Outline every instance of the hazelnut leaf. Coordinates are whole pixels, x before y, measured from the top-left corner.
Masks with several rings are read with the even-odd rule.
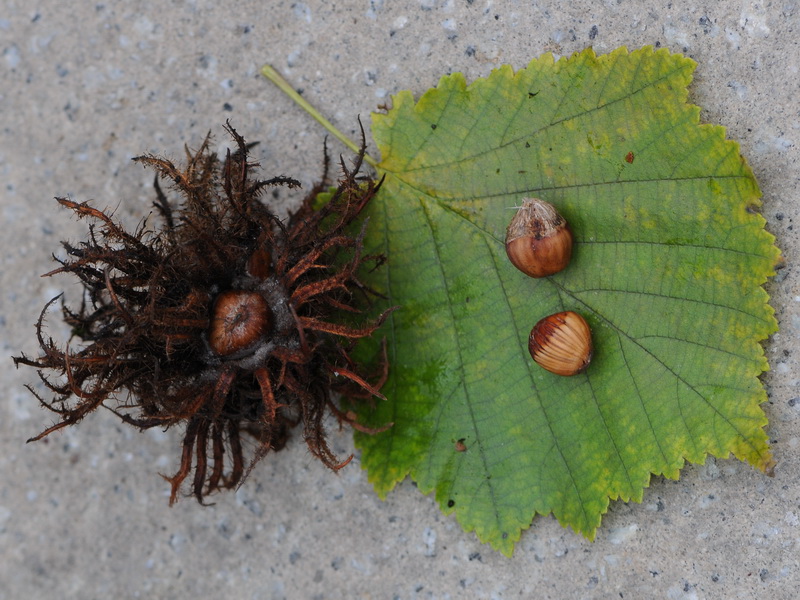
[[[466,529],[508,556],[535,514],[552,515],[592,540],[611,499],[640,502],[653,474],[677,479],[684,462],[703,463],[707,456],[734,456],[769,474],[773,466],[761,404],[767,398],[758,376],[769,368],[760,343],[778,328],[763,286],[780,255],[758,212],[760,190],[736,143],[726,140],[723,127],[699,124],[699,108],[687,103],[687,87],[696,64],[690,58],[647,47],[630,53],[624,48],[598,58],[591,49],[557,61],[546,54],[516,73],[507,65],[468,85],[460,72],[445,77],[415,103],[410,91],[399,92],[387,114],[373,114],[373,134],[383,157],[377,168],[387,179],[369,210],[368,247],[389,257],[386,267],[367,276],[397,306],[386,325],[392,374],[383,391],[389,400],[362,414],[361,419],[376,426],[393,421],[394,427],[376,436],[357,434],[363,464],[381,497],[409,475]],[[542,280],[529,279],[511,265],[504,252],[505,228],[523,197],[537,197],[554,204],[571,225],[575,236],[573,261],[566,270]],[[586,373],[561,378],[536,366],[526,348],[530,328],[543,316],[565,310],[580,312],[592,326],[595,356]]]

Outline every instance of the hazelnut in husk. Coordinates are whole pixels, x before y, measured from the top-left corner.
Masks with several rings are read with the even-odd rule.
[[[564,269],[569,263],[572,253],[573,235],[566,221],[550,203],[534,198],[526,198],[507,228],[506,243],[506,251],[510,260],[520,271],[536,279],[552,275]]]
[[[248,351],[261,339],[273,329],[273,314],[266,299],[259,292],[239,290],[228,290],[218,295],[213,307],[209,332],[209,345],[218,355],[225,356]]]
[[[362,269],[372,269],[384,259],[364,252],[361,215],[381,184],[358,174],[364,157],[363,148],[351,170],[342,162],[342,175],[324,203],[317,202],[319,192],[328,188],[325,178],[305,196],[297,211],[280,220],[265,190],[278,186],[297,188],[300,183],[288,177],[255,178],[257,164],[248,155],[252,147],[230,125],[226,127],[236,146],[223,157],[212,151],[208,137],[196,152],[187,151],[187,165],[180,167],[166,159],[148,155],[134,159],[157,172],[155,209],[161,218],[129,232],[103,211],[62,197],[58,202],[91,222],[88,239],[78,244],[64,243],[64,255],[55,271],[77,277],[85,294],[79,310],[62,309],[74,338],[61,346],[44,333],[45,306],[36,325],[40,355],[14,357],[15,364],[35,367],[51,398],[30,387],[42,405],[58,414],[57,422],[32,439],[37,440],[79,421],[103,405],[138,429],[180,427],[183,433],[176,472],[166,479],[171,483],[170,503],[176,500],[185,481],[199,502],[218,490],[237,488],[260,458],[285,446],[291,430],[298,427],[310,453],[335,471],[346,464],[328,446],[325,423],[329,414],[363,432],[377,432],[359,423],[354,413],[339,404],[340,395],[347,398],[349,406],[380,397],[388,366],[384,345],[375,365],[360,364],[352,354],[358,341],[373,335],[392,309],[372,319],[364,313],[378,294],[359,280]],[[158,179],[172,184],[172,191],[163,192]],[[243,434],[254,436],[255,444],[245,444]]]

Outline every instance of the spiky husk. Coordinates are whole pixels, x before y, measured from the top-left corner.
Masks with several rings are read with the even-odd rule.
[[[65,272],[77,277],[85,288],[85,300],[77,312],[64,307],[64,317],[81,343],[61,347],[43,333],[44,314],[55,298],[44,307],[36,327],[42,354],[38,358],[16,357],[14,363],[37,367],[44,385],[57,396],[49,400],[34,392],[44,406],[58,414],[61,420],[29,441],[38,440],[81,419],[103,405],[137,428],[185,426],[179,469],[170,478],[172,504],[192,470],[191,491],[199,501],[214,491],[239,485],[247,473],[241,435],[247,431],[259,440],[249,466],[271,451],[283,448],[290,430],[300,424],[310,452],[334,471],[351,460],[340,460],[329,448],[323,423],[327,411],[361,429],[352,414],[336,407],[333,391],[355,399],[379,398],[387,367],[385,351],[375,372],[368,374],[350,358],[356,341],[374,333],[392,309],[365,323],[357,323],[365,301],[376,294],[357,278],[364,261],[381,263],[384,258],[363,256],[364,223],[360,230],[355,222],[381,185],[359,175],[364,150],[349,170],[342,161],[342,176],[335,190],[321,207],[314,206],[325,182],[313,189],[286,223],[279,220],[262,200],[263,191],[274,186],[300,187],[288,176],[256,181],[249,173],[257,165],[247,159],[251,146],[228,124],[237,149],[222,160],[209,150],[209,137],[196,152],[186,151],[186,165],[179,169],[169,160],[150,155],[133,159],[156,171],[155,185],[161,226],[154,230],[143,224],[130,234],[101,210],[60,197],[57,202],[91,221],[88,240],[76,245],[64,243],[67,257],[47,276]],[[228,290],[256,291],[266,298],[276,318],[273,332],[255,346],[233,356],[220,356],[209,347],[208,332],[215,297]],[[181,200],[172,204],[158,185],[159,178],[169,181]]]

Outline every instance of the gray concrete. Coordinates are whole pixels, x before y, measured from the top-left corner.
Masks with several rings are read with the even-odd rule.
[[[800,455],[798,370],[800,299],[793,220],[798,217],[800,110],[800,4],[796,2],[621,0],[524,1],[460,0],[227,1],[157,2],[150,0],[83,2],[5,0],[0,8],[0,206],[3,224],[0,299],[0,383],[0,599],[37,598],[629,598],[794,598],[800,581]],[[422,93],[445,73],[459,70],[471,80],[506,62],[518,68],[545,51],[564,56],[592,45],[599,54],[626,44],[631,50],[650,43],[684,52],[699,62],[690,98],[703,107],[702,121],[725,125],[754,170],[764,193],[764,214],[788,264],[768,286],[782,329],[765,346],[773,370],[763,378],[772,399],[765,405],[778,466],[773,480],[732,459],[687,467],[680,482],[653,479],[642,504],[613,503],[594,544],[559,526],[552,517],[537,517],[510,560],[480,543],[406,481],[383,502],[375,496],[356,460],[337,477],[328,472],[298,444],[260,464],[240,492],[215,496],[216,505],[205,508],[188,499],[169,509],[167,484],[155,473],[175,470],[179,431],[138,433],[105,411],[94,414],[79,426],[33,446],[23,442],[52,421],[22,386],[35,376],[30,369],[15,371],[8,356],[19,351],[37,352],[32,326],[41,305],[67,283],[42,278],[61,239],[80,239],[86,229],[51,200],[57,194],[116,208],[117,217],[132,225],[150,211],[151,175],[129,160],[147,150],[180,158],[183,141],[196,146],[210,128],[223,143],[222,123],[229,117],[243,134],[262,141],[258,153],[267,173],[292,175],[310,184],[317,175],[324,131],[257,73],[263,62],[272,62],[336,125],[354,134],[355,121],[402,88]],[[352,447],[348,431],[333,435],[335,448],[344,454]]]

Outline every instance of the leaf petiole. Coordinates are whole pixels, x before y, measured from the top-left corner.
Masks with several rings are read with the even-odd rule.
[[[318,111],[293,88],[273,66],[269,65],[264,65],[261,70],[261,74],[271,81],[284,93],[308,113],[316,120],[327,130],[355,153],[360,152],[360,147],[339,130]],[[378,165],[378,161],[365,152],[364,160],[373,167],[377,169]]]

